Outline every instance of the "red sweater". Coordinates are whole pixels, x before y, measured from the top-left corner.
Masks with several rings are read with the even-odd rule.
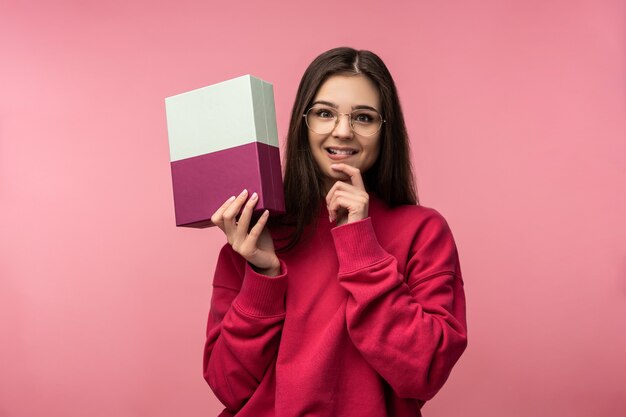
[[[315,234],[292,250],[280,255],[282,275],[272,278],[258,274],[227,244],[220,253],[215,272],[204,357],[204,376],[217,397],[226,407],[221,416],[281,417],[320,416],[339,417],[420,416],[420,409],[443,385],[467,344],[463,283],[456,246],[446,221],[436,210],[422,206],[403,206],[392,209],[372,196],[370,200],[369,218],[337,227],[328,221],[328,213],[322,209]]]

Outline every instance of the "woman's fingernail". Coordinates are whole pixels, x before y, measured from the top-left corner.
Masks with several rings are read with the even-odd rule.
[[[228,202],[232,202],[236,197],[237,196],[232,196],[226,201]]]
[[[252,201],[253,200],[257,199],[258,196],[256,192],[255,191],[251,197]]]
[[[239,196],[243,196],[243,195],[247,194],[247,190],[245,188],[240,194]]]

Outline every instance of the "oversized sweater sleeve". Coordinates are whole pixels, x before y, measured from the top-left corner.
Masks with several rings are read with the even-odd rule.
[[[398,260],[382,248],[378,241],[370,218],[337,227],[332,230],[339,262],[338,281],[349,293],[346,311],[348,330],[353,343],[374,369],[381,375],[400,397],[426,401],[432,398],[443,385],[467,344],[464,290],[455,243],[445,219],[433,209],[420,226],[413,239],[405,268],[398,268]],[[404,276],[399,271],[405,270]]]
[[[207,326],[207,336],[204,350],[203,371],[204,377],[219,400],[232,412],[238,411],[253,394],[270,365],[275,361],[285,314],[285,295],[287,283],[286,265],[281,261],[281,275],[272,278],[258,274],[227,243],[221,251],[217,263],[214,277],[211,304]]]

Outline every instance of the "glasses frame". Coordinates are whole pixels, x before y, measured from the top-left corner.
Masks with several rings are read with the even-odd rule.
[[[334,126],[329,132],[321,133],[314,130],[309,126],[307,116],[310,111],[317,107],[313,106],[306,111],[302,116],[304,118],[307,128],[317,134],[328,134],[332,132],[337,126],[339,122],[339,118],[343,115],[349,116],[349,124],[351,129],[353,133],[360,136],[369,137],[374,135],[380,132],[383,125],[386,121],[379,112],[375,110],[379,115],[381,120],[380,124],[378,128],[375,132],[368,135],[361,134],[356,132],[353,125],[352,113],[357,112],[364,109],[356,109],[349,113],[343,113],[337,112],[337,115],[334,119]]]

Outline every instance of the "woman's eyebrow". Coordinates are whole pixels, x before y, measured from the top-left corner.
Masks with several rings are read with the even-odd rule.
[[[352,107],[353,110],[362,109],[366,109],[373,110],[378,112],[379,111],[375,108],[371,106],[365,105],[357,105]]]
[[[320,104],[328,106],[337,109],[338,105],[334,103],[322,100],[318,100],[314,102],[313,101],[312,105]],[[367,109],[377,111],[379,111],[374,107],[366,105],[357,105],[352,107],[353,110],[362,109]]]
[[[313,102],[312,105],[320,104],[335,108],[338,108],[338,105],[331,102],[320,100]]]

